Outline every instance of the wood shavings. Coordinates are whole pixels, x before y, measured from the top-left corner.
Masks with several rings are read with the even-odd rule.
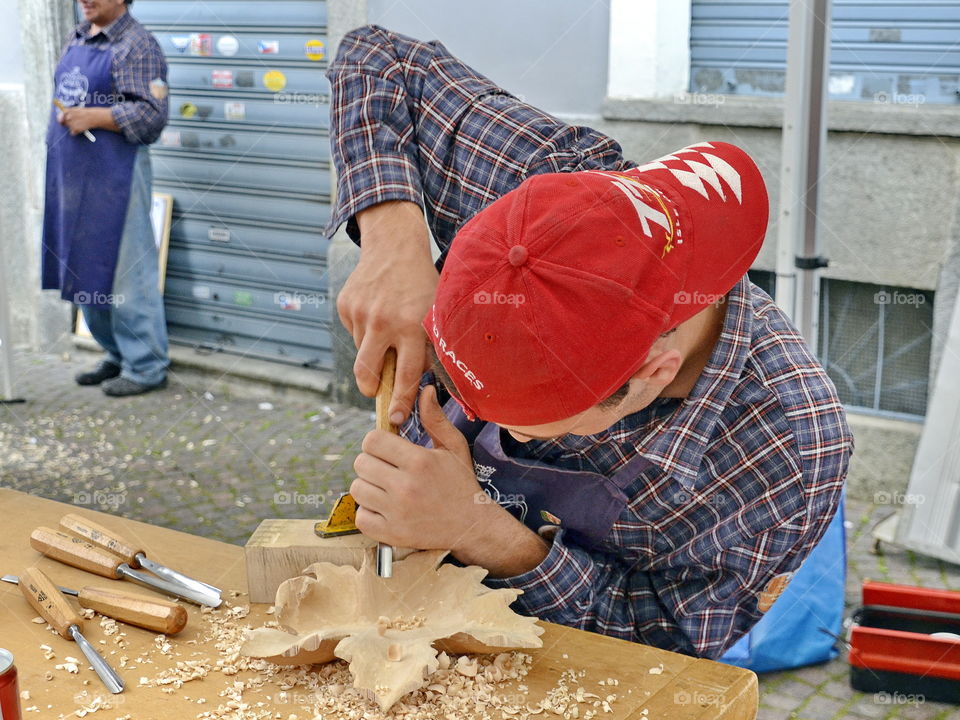
[[[105,636],[116,636],[120,631],[120,627],[116,620],[105,616],[101,616],[100,625]]]
[[[455,669],[460,674],[467,677],[476,677],[478,670],[477,658],[470,658],[466,655],[459,657]]]
[[[74,696],[74,699],[80,707],[73,713],[79,718],[104,710],[110,710],[115,708],[118,704],[123,702],[123,698],[110,695],[104,695],[98,694],[91,696],[86,690],[81,693]]]
[[[55,653],[50,646],[45,644],[41,644],[40,648],[44,653],[44,659],[47,660],[53,659],[55,657]]]
[[[651,667],[647,672],[652,675],[657,675],[662,674],[665,666],[661,663],[656,667]]]
[[[39,616],[32,618],[31,622],[35,624],[46,624],[46,620],[43,618]]]
[[[163,654],[168,656],[171,652],[173,646],[169,641],[168,643],[166,636],[159,634],[154,640],[154,647],[159,650]]]
[[[185,659],[149,678],[151,685],[166,693],[177,693],[185,683],[201,679],[187,699],[197,708],[196,720],[290,720],[291,714],[300,720],[458,720],[462,718],[525,720],[562,717],[566,720],[598,720],[603,713],[602,699],[583,686],[586,671],[567,670],[541,701],[532,700],[523,681],[532,667],[532,657],[520,651],[505,651],[495,655],[459,656],[442,651],[437,654],[437,669],[424,678],[424,686],[405,695],[386,712],[380,709],[375,693],[354,687],[354,680],[347,663],[337,660],[321,666],[285,666],[239,654],[250,627],[242,622],[227,607],[202,613],[196,650],[189,659]],[[476,666],[476,675],[464,675],[460,669]]]

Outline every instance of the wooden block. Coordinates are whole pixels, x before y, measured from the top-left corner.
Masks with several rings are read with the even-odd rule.
[[[321,538],[314,533],[315,519],[268,519],[262,521],[245,545],[245,552],[249,598],[251,602],[273,604],[277,589],[283,581],[301,574],[306,567],[316,562],[328,562],[338,565],[351,565],[359,569],[365,550],[377,547],[375,541],[361,534],[355,534],[329,538]],[[413,551],[408,549],[396,548],[395,559],[401,559]]]

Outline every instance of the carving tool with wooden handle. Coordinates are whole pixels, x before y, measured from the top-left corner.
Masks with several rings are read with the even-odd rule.
[[[39,568],[27,568],[20,576],[24,579],[19,584],[22,593],[31,606],[64,638],[74,640],[110,692],[115,694],[123,691],[124,687],[123,681],[116,672],[86,639],[82,633],[83,619],[72,607],[49,578]]]
[[[326,521],[316,523],[314,530],[316,534],[324,538],[328,538],[357,533],[355,522],[357,506],[353,497],[348,493],[343,493],[334,505]],[[385,354],[381,376],[376,398],[376,428],[386,430],[394,434],[399,434],[398,428],[389,420],[389,406],[394,387],[397,357],[394,348],[388,348]],[[389,545],[377,543],[377,576],[388,578],[392,576],[393,548]]]
[[[390,421],[389,408],[394,389],[397,357],[394,348],[388,348],[385,354],[376,399],[376,428],[385,430],[394,434],[399,434],[398,428]],[[392,578],[393,547],[383,543],[377,543],[377,561],[376,565],[378,577]]]
[[[166,635],[173,635],[181,631],[187,623],[188,615],[184,607],[173,602],[115,590],[87,586],[78,591],[68,588],[56,586],[61,593],[77,597],[80,606],[120,621]],[[3,575],[0,580],[18,585],[19,579],[16,575]]]
[[[65,112],[67,108],[58,98],[54,98],[53,101],[54,104],[60,112]],[[83,133],[86,138],[91,142],[96,142],[96,138],[89,130],[85,130]]]
[[[83,538],[88,542],[104,549],[120,557],[133,569],[143,568],[168,581],[180,584],[202,594],[209,594],[212,602],[214,594],[219,599],[223,592],[218,588],[185,575],[179,572],[147,558],[144,551],[119,534],[95,522],[76,514],[70,513],[61,518],[60,525],[63,530]]]
[[[103,551],[78,537],[45,527],[39,527],[32,532],[30,538],[31,546],[46,556],[77,568],[111,579],[128,579],[167,594],[174,595],[199,605],[218,607],[222,601],[220,596],[208,592],[200,593],[193,588],[134,570],[118,556]]]

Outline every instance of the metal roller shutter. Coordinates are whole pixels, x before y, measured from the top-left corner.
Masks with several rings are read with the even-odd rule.
[[[833,0],[830,94],[832,98],[915,104],[928,102],[953,103],[960,101],[960,0],[897,2],[889,0]],[[691,31],[691,92],[755,95],[781,95],[784,89],[789,7],[788,0],[693,0]]]
[[[165,295],[168,328],[171,342],[325,369],[332,366],[326,254],[327,242],[320,232],[330,213],[329,88],[326,78],[326,4],[319,0],[137,0],[132,12],[157,38],[169,62],[170,124],[152,151],[155,190],[175,197]]]

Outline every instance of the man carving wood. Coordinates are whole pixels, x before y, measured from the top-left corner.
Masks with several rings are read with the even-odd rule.
[[[640,166],[625,159],[615,141],[589,128],[569,126],[516,99],[444,50],[370,25],[347,34],[329,74],[333,88],[332,135],[340,189],[329,232],[344,224],[361,247],[361,259],[338,300],[339,315],[359,348],[355,371],[360,390],[374,395],[385,349],[397,348],[398,372],[391,412],[404,437],[374,430],[365,438],[351,491],[360,506],[356,525],[376,540],[405,547],[449,549],[458,561],[488,568],[490,586],[522,589],[516,608],[543,619],[691,654],[717,658],[756,623],[824,532],[837,509],[853,443],[833,385],[796,329],[746,274],[764,240],[769,205],[762,176],[746,152],[722,142],[701,142]],[[430,258],[427,223],[443,253],[436,269]]]

